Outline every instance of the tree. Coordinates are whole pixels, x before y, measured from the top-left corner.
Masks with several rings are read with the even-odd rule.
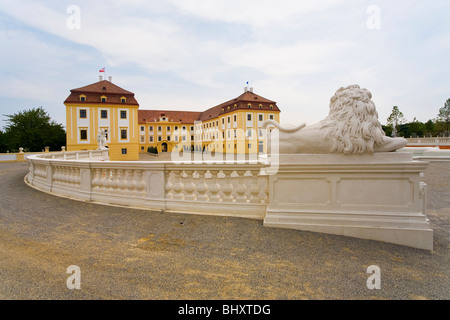
[[[423,136],[425,129],[425,125],[421,122],[420,122],[414,117],[413,121],[407,124],[408,130],[408,134],[405,134],[405,138],[407,136],[415,137],[420,136],[418,137]]]
[[[424,125],[424,130],[426,135],[428,136],[432,136],[434,132],[435,128],[435,123],[430,118]]]
[[[439,111],[438,118],[441,120],[446,122],[446,131],[445,136],[449,136],[449,127],[450,109],[450,99],[447,99],[444,105],[444,107],[440,108]]]
[[[0,130],[0,153],[6,153],[7,149],[6,144],[6,137],[4,133]]]
[[[387,124],[391,126],[392,128],[392,132],[391,136],[396,137],[398,134],[398,125],[405,123],[407,121],[402,112],[400,112],[398,106],[394,106],[392,110],[391,114],[387,119]]]
[[[66,139],[66,134],[62,124],[59,124],[52,120],[46,111],[41,107],[28,110],[22,111],[12,115],[5,115],[8,119],[5,128],[4,136],[8,150],[16,151],[21,147],[28,151],[34,152],[42,150],[45,146],[49,146],[51,150],[61,150],[61,146],[65,145]]]

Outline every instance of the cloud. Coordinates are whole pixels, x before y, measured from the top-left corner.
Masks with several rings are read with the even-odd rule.
[[[305,42],[283,46],[277,46],[272,44],[260,42],[258,43],[247,43],[239,47],[229,49],[222,54],[223,60],[232,66],[249,67],[265,72],[268,76],[296,76],[327,71],[336,62],[334,58],[344,50],[352,46],[352,43],[339,42],[335,43],[318,41],[306,43]]]
[[[425,5],[419,1],[380,2],[381,30],[370,30],[366,27],[368,2],[361,0],[342,1],[254,0],[249,1],[227,0],[203,1],[195,0],[67,1],[1,0],[0,5],[0,18],[4,21],[0,53],[3,63],[1,84],[9,90],[0,92],[20,98],[20,88],[28,87],[30,92],[40,92],[48,99],[54,99],[59,108],[62,100],[53,96],[58,93],[64,97],[70,88],[94,82],[99,68],[106,67],[120,84],[135,93],[142,107],[187,106],[212,106],[239,94],[246,81],[251,81],[257,93],[280,102],[283,112],[282,119],[307,119],[315,122],[328,112],[328,98],[341,86],[357,83],[372,91],[378,108],[387,111],[394,105],[404,105],[410,110],[401,110],[406,114],[417,114],[418,119],[426,120],[435,114],[422,106],[428,97],[431,105],[439,105],[443,95],[447,92],[445,67],[449,45],[449,35],[445,1],[438,0]],[[72,3],[80,8],[80,28],[68,28],[67,23],[73,13],[66,11]]]

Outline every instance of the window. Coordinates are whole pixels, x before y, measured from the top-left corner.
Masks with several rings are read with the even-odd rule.
[[[191,135],[191,141],[194,141],[194,135]]]
[[[270,105],[270,109],[273,109],[273,105]]]
[[[108,117],[108,111],[106,110],[101,110],[100,113],[100,118],[103,119],[107,119]]]
[[[263,116],[261,113],[259,116],[259,121],[263,121]]]
[[[127,153],[127,148],[122,148],[121,151],[122,155],[126,155]]]
[[[248,149],[251,149],[252,146],[249,142],[248,147]]]
[[[247,106],[250,110],[251,106],[251,105],[250,102]]]
[[[262,104],[259,104],[259,109],[262,109]]]
[[[190,131],[194,131],[194,126],[191,126],[190,129]]]
[[[175,126],[174,129],[176,131],[178,131],[178,126]]]
[[[145,150],[144,149],[144,146],[141,146],[141,151]]]
[[[121,138],[122,140],[126,140],[127,138],[127,130],[128,129],[125,128],[121,129]]]
[[[171,136],[167,136],[167,141],[170,141],[171,140]]]
[[[167,126],[166,131],[169,132],[170,132],[171,128],[170,126]]]
[[[252,115],[251,114],[247,114],[247,120],[250,121],[252,120]]]
[[[227,118],[227,123],[230,123],[230,117]]]
[[[186,141],[186,136],[183,136],[182,139],[182,141]]]
[[[127,119],[127,111],[125,110],[121,110],[120,113],[120,118],[123,119]]]
[[[80,129],[80,140],[87,140],[87,129]]]
[[[247,132],[247,137],[252,137],[252,129],[248,129]]]
[[[149,138],[149,142],[153,142],[153,136],[150,136]]]
[[[184,132],[186,130],[186,126],[183,126],[182,129]]]
[[[238,121],[237,120],[237,115],[234,115],[234,122]]]
[[[144,132],[143,131],[145,130],[144,126],[140,126],[140,131]]]
[[[150,126],[149,129],[150,132],[153,132],[153,126]]]
[[[158,131],[162,131],[162,127],[160,126],[158,126]]]
[[[101,102],[104,103],[105,103],[107,99],[106,96],[102,96],[101,98]]]
[[[175,142],[178,142],[178,136],[175,136]]]
[[[85,102],[86,101],[86,97],[84,96],[80,96],[80,100],[81,102]]]
[[[121,103],[126,103],[126,98],[124,97],[121,98]]]
[[[162,137],[160,136],[158,136],[158,141],[162,141]]]
[[[222,118],[222,124],[224,124],[224,118]]]
[[[145,137],[143,136],[140,137],[140,142],[143,143],[145,142]]]
[[[87,118],[87,110],[85,109],[80,109],[79,112],[79,117],[81,118],[85,118],[83,119]]]
[[[273,120],[274,118],[274,116],[273,115],[269,115],[269,119]]]

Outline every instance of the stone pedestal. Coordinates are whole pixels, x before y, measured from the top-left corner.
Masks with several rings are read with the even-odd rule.
[[[270,227],[279,227],[342,235],[359,238],[376,240],[429,250],[433,249],[433,232],[426,217],[426,184],[420,181],[420,174],[428,167],[428,162],[412,161],[412,154],[394,153],[376,153],[372,155],[313,154],[279,155],[278,173],[269,176],[269,203],[263,225]]]

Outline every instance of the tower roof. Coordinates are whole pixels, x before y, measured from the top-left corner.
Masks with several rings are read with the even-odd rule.
[[[134,93],[124,89],[107,80],[103,80],[98,82],[82,87],[70,90],[71,93],[64,103],[102,103],[100,97],[104,95],[107,97],[107,104],[122,104],[121,97],[126,97],[126,105],[138,105],[138,103],[134,96]],[[86,97],[85,101],[80,101],[80,95],[85,95]]]

